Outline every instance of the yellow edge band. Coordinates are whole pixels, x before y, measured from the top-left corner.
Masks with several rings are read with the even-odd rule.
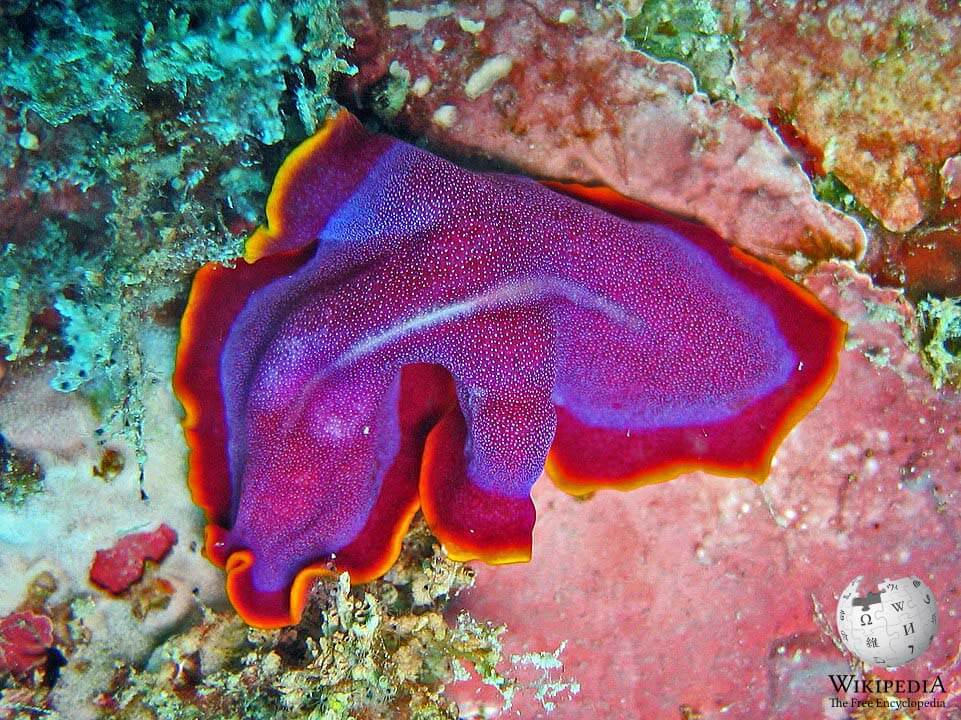
[[[302,142],[285,158],[277,173],[266,203],[266,211],[267,223],[257,228],[246,241],[243,258],[249,263],[253,263],[265,256],[271,254],[271,246],[283,236],[285,232],[282,221],[282,210],[291,186],[299,170],[313,158],[315,154],[329,139],[333,131],[339,124],[348,120],[350,116],[346,109],[341,108],[334,116],[326,120],[324,126],[313,135]]]

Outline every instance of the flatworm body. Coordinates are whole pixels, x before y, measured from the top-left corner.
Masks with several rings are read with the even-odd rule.
[[[601,189],[566,186],[563,194],[523,177],[473,173],[398,140],[370,133],[343,111],[284,161],[267,204],[268,224],[252,235],[236,268],[210,264],[199,271],[182,324],[174,388],[186,408],[185,431],[191,448],[189,486],[208,516],[207,553],[228,571],[228,593],[243,618],[258,626],[278,626],[298,621],[313,578],[347,569],[356,583],[379,577],[395,561],[409,521],[419,508],[451,557],[499,563],[529,560],[535,513],[529,490],[544,468],[563,489],[576,494],[661,481],[695,469],[763,481],[778,443],[826,390],[835,372],[844,326],[801,287],[731,247],[709,229],[661,214]]]

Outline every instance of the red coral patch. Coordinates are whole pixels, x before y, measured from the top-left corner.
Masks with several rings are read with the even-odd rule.
[[[145,560],[158,562],[165,558],[177,540],[177,533],[166,524],[161,524],[155,531],[130,534],[120,539],[112,548],[97,551],[89,575],[90,581],[100,588],[114,594],[122,593],[143,577]]]
[[[53,626],[49,617],[24,611],[8,615],[0,620],[0,672],[9,672],[15,675],[22,676],[46,663],[48,649],[53,646]]]

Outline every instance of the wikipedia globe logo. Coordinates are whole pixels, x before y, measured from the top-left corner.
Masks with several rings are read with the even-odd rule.
[[[844,646],[867,664],[892,668],[904,665],[916,659],[930,646],[938,627],[938,613],[934,595],[924,582],[914,576],[878,583],[876,590],[859,588],[863,575],[850,582],[840,596],[836,613],[838,631]]]

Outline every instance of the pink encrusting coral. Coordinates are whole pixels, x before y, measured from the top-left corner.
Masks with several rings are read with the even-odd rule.
[[[855,0],[827,3],[759,5],[745,13],[740,4],[726,3],[729,23],[737,23],[741,33],[733,74],[736,86],[768,117],[777,112],[788,116],[799,134],[820,153],[824,172],[833,172],[888,230],[904,232],[919,224],[935,209],[941,193],[937,170],[948,157],[961,151],[961,92],[961,18],[954,3],[895,2],[869,3]]]
[[[957,117],[961,107],[961,15],[935,3],[903,2],[774,5],[720,2],[686,5],[665,0],[617,5],[543,0],[525,3],[398,0],[382,11],[362,0],[351,0],[345,6],[345,23],[357,41],[352,57],[360,72],[347,82],[344,102],[367,107],[454,156],[479,155],[536,176],[601,183],[644,202],[703,221],[733,243],[791,272],[807,269],[810,259],[861,258],[867,244],[870,254],[863,265],[878,282],[907,287],[912,298],[960,292],[957,270],[961,227],[939,209],[942,201],[958,196],[957,161],[961,138]],[[676,62],[660,60],[630,47],[645,47],[635,25],[638,15],[660,18],[672,34],[692,14],[710,16],[717,38],[728,44],[723,101],[695,91],[695,75]],[[825,204],[860,212],[877,242],[869,243],[858,223]],[[696,47],[710,41],[694,32],[688,40]],[[813,180],[824,203],[816,200],[808,175]]]
[[[53,626],[49,617],[25,611],[10,614],[0,619],[0,673],[8,672],[16,676],[23,676],[44,664],[47,658],[47,652],[54,644]]]
[[[465,3],[397,2],[386,13],[361,0],[350,0],[344,5],[344,23],[356,42],[352,59],[360,70],[348,83],[346,101],[372,105],[400,126],[461,157],[480,154],[538,177],[601,184],[659,208],[701,220],[734,244],[787,270],[805,266],[805,258],[860,257],[866,239],[857,223],[814,198],[808,178],[770,127],[735,104],[710,102],[707,96],[696,92],[693,75],[675,62],[660,62],[622,43],[622,17],[611,4],[575,3],[554,1]]]
[[[89,576],[90,581],[100,588],[114,594],[123,593],[142,578],[147,560],[158,562],[165,558],[177,540],[177,533],[166,524],[161,524],[156,530],[125,535],[111,548],[97,551]]]
[[[904,288],[914,302],[930,293],[941,296],[961,294],[961,223],[956,205],[961,191],[957,153],[961,150],[961,92],[961,14],[944,3],[901,2],[873,3],[845,0],[826,4],[798,3],[769,12],[760,7],[736,17],[744,9],[726,9],[728,24],[737,24],[741,32],[733,74],[736,87],[762,114],[776,120],[781,132],[795,133],[817,160],[817,172],[853,207],[855,198],[863,215],[872,214],[878,221],[863,266],[878,283]]]

